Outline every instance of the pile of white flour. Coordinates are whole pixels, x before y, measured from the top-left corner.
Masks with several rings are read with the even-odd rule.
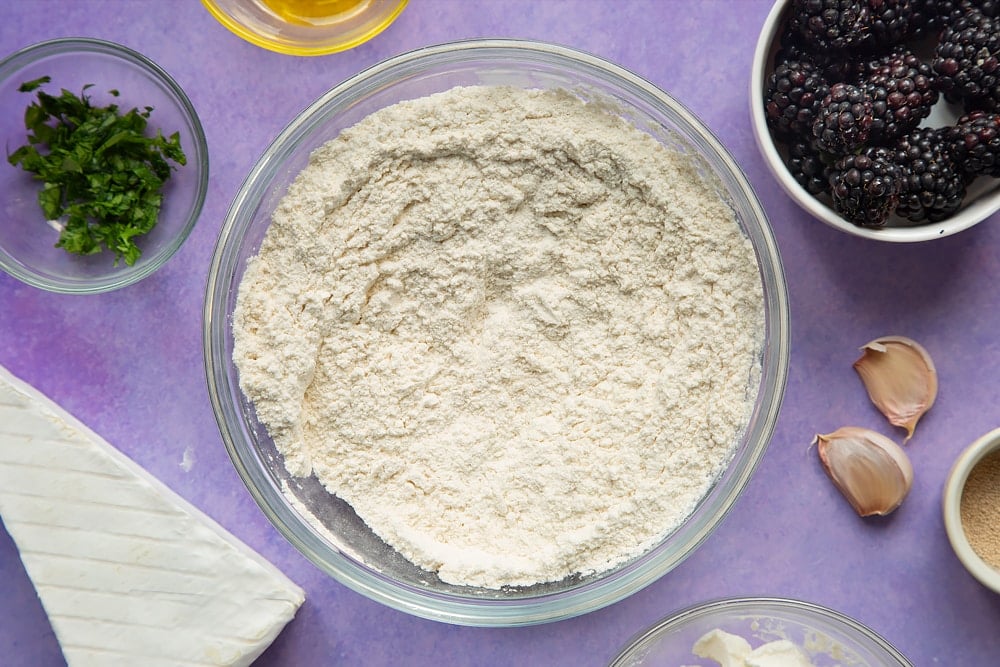
[[[752,405],[763,330],[763,296],[755,258],[731,211],[697,175],[693,163],[619,119],[564,92],[473,86],[399,104],[376,112],[315,152],[278,207],[258,256],[247,265],[234,318],[235,354],[241,385],[295,476],[316,475],[329,491],[350,503],[376,534],[414,563],[437,573],[443,581],[491,588],[537,583],[606,570],[648,550],[685,519],[729,460]]]

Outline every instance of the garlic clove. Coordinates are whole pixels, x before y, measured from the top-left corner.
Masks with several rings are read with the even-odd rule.
[[[830,478],[860,516],[887,515],[899,506],[911,488],[913,476],[912,466],[904,450],[892,440],[879,433],[859,427],[843,427],[830,434],[818,435],[814,439],[822,465]]]
[[[871,400],[894,426],[905,428],[907,433],[904,443],[911,438],[918,421],[934,403],[938,388],[936,369],[930,356],[922,346],[911,339],[900,336],[886,336],[870,342],[861,348],[863,354],[853,365],[865,386]]]

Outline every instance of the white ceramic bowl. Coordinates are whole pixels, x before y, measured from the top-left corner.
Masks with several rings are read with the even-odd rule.
[[[514,626],[552,621],[585,613],[621,599],[665,575],[702,543],[733,505],[766,449],[783,395],[789,350],[788,302],[780,258],[765,215],[737,164],[707,128],[673,98],[630,72],[598,58],[563,47],[536,42],[505,40],[476,40],[422,48],[374,66],[330,90],[292,121],[260,158],[234,199],[219,238],[207,286],[204,327],[205,358],[210,396],[224,441],[239,473],[268,518],[298,548],[319,567],[349,587],[380,602],[415,615],[458,624],[489,626]],[[372,532],[346,503],[330,495],[317,480],[290,477],[271,438],[240,390],[233,355],[232,318],[237,292],[248,258],[256,255],[278,201],[308,160],[311,152],[369,114],[398,102],[473,83],[567,90],[605,103],[612,100],[623,116],[672,148],[697,158],[705,176],[713,179],[756,251],[762,283],[766,318],[760,378],[753,378],[754,408],[731,461],[685,522],[648,552],[610,571],[543,584],[494,590],[452,585],[406,561]]]
[[[814,197],[795,181],[786,167],[783,158],[783,147],[775,143],[766,122],[764,100],[768,78],[773,70],[773,59],[791,0],[776,0],[766,19],[758,39],[753,59],[750,83],[750,99],[752,127],[756,141],[769,168],[787,194],[805,211],[832,227],[856,236],[890,242],[915,242],[942,238],[969,228],[989,217],[1000,209],[1000,179],[980,177],[970,187],[962,207],[948,219],[936,223],[916,224],[893,215],[884,228],[868,228],[857,226],[843,219],[826,203]],[[941,99],[923,125],[944,127],[958,119],[961,110]]]
[[[960,511],[962,496],[970,473],[980,461],[990,453],[1000,450],[1000,427],[986,434],[969,445],[955,461],[945,484],[943,496],[943,511],[945,528],[953,550],[966,569],[981,583],[995,592],[1000,593],[1000,571],[992,567],[981,558],[972,547],[962,525]]]

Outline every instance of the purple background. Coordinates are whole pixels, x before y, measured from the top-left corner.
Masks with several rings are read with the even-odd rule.
[[[81,35],[108,39],[137,49],[162,65],[189,94],[205,125],[211,156],[211,184],[201,220],[179,253],[153,276],[132,287],[95,297],[47,294],[0,273],[0,363],[47,394],[285,571],[308,593],[304,607],[260,661],[259,665],[598,665],[607,663],[633,634],[680,607],[717,597],[757,594],[803,598],[854,616],[891,641],[917,665],[996,665],[1000,654],[1000,597],[977,584],[953,556],[943,529],[939,501],[949,466],[965,445],[1000,424],[1000,259],[1000,227],[995,219],[955,236],[919,245],[891,245],[849,237],[806,216],[784,195],[766,168],[751,136],[747,95],[751,57],[771,0],[414,0],[397,21],[376,39],[347,53],[311,58],[289,57],[257,48],[229,33],[195,0],[5,0],[0,3],[0,55],[47,38]],[[768,212],[784,259],[791,299],[792,351],[787,393],[774,438],[760,468],[732,512],[705,544],[677,569],[625,601],[577,619],[521,629],[461,628],[411,617],[368,600],[325,576],[287,543],[265,520],[228,461],[209,403],[202,362],[201,311],[209,262],[227,207],[255,160],[288,121],[322,92],[365,67],[410,49],[454,39],[494,36],[542,39],[583,49],[623,65],[671,93],[701,117],[742,165]],[[826,478],[809,443],[814,434],[854,423],[899,437],[871,406],[851,366],[860,344],[889,333],[911,336],[926,345],[939,367],[941,394],[908,447],[916,473],[911,495],[887,520],[860,520]],[[63,664],[58,645],[7,533],[0,531],[0,663],[41,667]],[[188,447],[196,460],[189,473],[180,467]]]

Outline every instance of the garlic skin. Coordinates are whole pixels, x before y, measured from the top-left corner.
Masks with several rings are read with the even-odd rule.
[[[872,341],[861,347],[862,355],[853,365],[865,386],[871,400],[886,417],[892,425],[905,428],[907,432],[904,444],[912,437],[918,421],[932,406],[937,396],[938,384],[935,366],[928,352],[917,342],[903,336],[885,336]]]
[[[908,457],[903,449],[892,440],[881,434],[864,428],[847,426],[827,435],[817,435],[813,441],[817,446],[820,461],[829,477],[860,516],[887,515],[896,509],[906,497],[912,485],[913,469]]]

